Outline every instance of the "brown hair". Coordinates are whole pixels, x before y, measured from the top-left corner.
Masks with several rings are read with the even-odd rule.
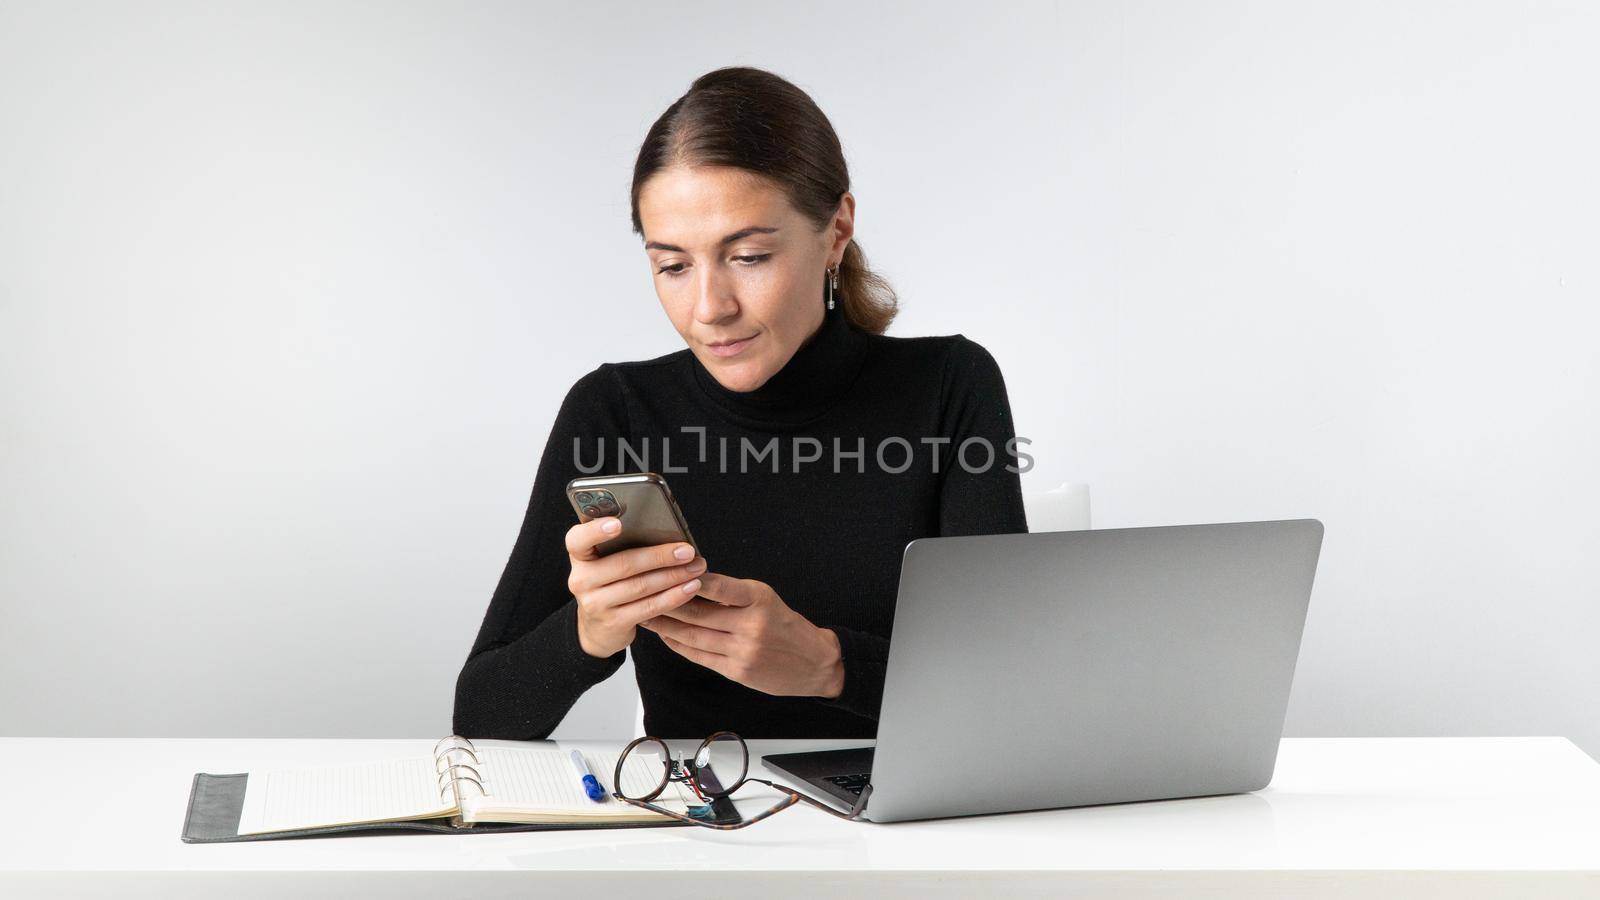
[[[828,119],[807,93],[776,74],[752,67],[723,67],[702,75],[650,126],[637,157],[631,187],[632,231],[643,234],[638,205],[642,186],[653,174],[672,165],[733,167],[749,171],[779,186],[793,206],[820,230],[829,224],[850,181],[839,138]],[[850,322],[868,333],[882,334],[898,311],[897,296],[886,280],[871,270],[858,241],[850,240],[840,262],[836,298]]]

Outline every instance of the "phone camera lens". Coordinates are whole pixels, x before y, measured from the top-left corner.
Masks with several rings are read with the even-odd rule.
[[[575,494],[575,498],[579,504],[588,504],[594,502],[595,496],[593,493],[586,491],[580,491]]]
[[[585,515],[592,517],[599,517],[602,513],[598,508],[592,505],[586,505],[581,508]]]

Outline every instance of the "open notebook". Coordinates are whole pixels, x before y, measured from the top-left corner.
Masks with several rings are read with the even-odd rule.
[[[480,823],[583,825],[670,823],[678,820],[610,797],[619,751],[582,751],[585,761],[607,795],[601,802],[587,797],[569,752],[549,743],[525,748],[473,747],[470,741],[453,737],[440,742],[433,756],[304,768],[259,770],[248,773],[237,821],[237,837],[347,826],[446,819],[458,828]],[[660,761],[634,753],[622,774],[625,792],[646,792],[660,781]],[[701,803],[688,788],[674,781],[654,803],[682,814]]]

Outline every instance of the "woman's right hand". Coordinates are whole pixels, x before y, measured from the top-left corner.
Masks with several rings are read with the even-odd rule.
[[[577,623],[580,645],[587,654],[604,659],[632,644],[639,624],[694,599],[701,583],[697,576],[706,571],[706,560],[695,556],[693,547],[684,541],[628,549],[597,557],[594,547],[621,532],[621,521],[610,515],[572,526],[565,537],[571,568],[567,586],[578,603]]]

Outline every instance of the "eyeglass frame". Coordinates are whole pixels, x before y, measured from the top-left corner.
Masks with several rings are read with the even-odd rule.
[[[797,803],[803,801],[839,818],[852,821],[860,820],[872,791],[872,784],[866,784],[849,813],[837,810],[792,788],[764,779],[749,776],[750,751],[744,739],[734,732],[725,730],[713,733],[701,742],[693,757],[683,761],[683,774],[678,773],[678,760],[674,760],[671,746],[665,739],[654,736],[637,737],[619,755],[614,774],[612,796],[627,803],[694,824],[720,830],[733,830],[749,826]],[[754,782],[768,786],[786,795],[785,799],[754,817],[741,819],[736,823],[709,822],[666,809],[652,802],[674,781],[687,782],[697,795],[712,802],[730,796],[746,783]],[[623,763],[637,746],[647,741],[655,741],[665,749],[665,777],[657,788],[642,800],[624,796],[620,791]],[[694,761],[707,752],[712,742],[729,736],[738,742],[743,753],[744,767],[740,778],[732,787],[713,792],[705,790],[699,779],[699,767]]]

